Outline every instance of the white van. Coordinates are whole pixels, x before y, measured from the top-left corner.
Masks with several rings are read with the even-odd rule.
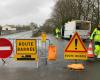
[[[76,20],[74,21],[73,21],[66,23],[65,24],[61,29],[61,32],[62,38],[71,38],[72,35],[76,32],[78,32],[81,38],[84,39],[88,39],[90,34],[91,28],[91,22],[90,21]]]

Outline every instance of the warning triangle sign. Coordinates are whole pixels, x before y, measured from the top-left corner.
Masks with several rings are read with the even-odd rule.
[[[65,49],[65,52],[87,52],[87,50],[83,42],[77,32],[76,32],[70,40],[68,44]]]

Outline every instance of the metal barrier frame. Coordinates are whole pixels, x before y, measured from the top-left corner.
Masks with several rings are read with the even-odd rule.
[[[45,60],[45,62],[44,62],[46,66],[47,62],[47,55],[45,54],[49,54],[48,53],[46,50],[47,50],[49,45],[50,45],[50,39],[46,39],[46,42],[42,42],[41,39],[36,39],[36,43],[37,49],[36,50],[38,58],[37,65],[37,69],[39,66],[40,58],[44,58]],[[15,49],[16,47],[16,39],[12,38],[6,38],[12,43],[13,49],[12,53],[13,55],[16,51]],[[44,53],[42,53],[46,55],[44,57],[42,57],[39,55],[43,52],[40,51],[39,45],[41,45],[41,48],[44,49],[45,49]],[[33,40],[32,39],[34,40],[34,38],[28,38],[27,41],[28,39],[31,40],[29,39]],[[10,56],[9,58],[14,58],[14,56]],[[47,41],[49,44],[47,46]],[[25,40],[27,39],[23,39],[22,37],[23,40]],[[43,46],[44,46],[44,47],[43,48]],[[21,38],[20,38],[20,39],[21,39]]]

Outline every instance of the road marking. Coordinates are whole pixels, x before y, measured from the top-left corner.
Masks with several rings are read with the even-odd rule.
[[[11,47],[9,46],[2,46],[4,47],[0,47],[0,50],[11,50]]]

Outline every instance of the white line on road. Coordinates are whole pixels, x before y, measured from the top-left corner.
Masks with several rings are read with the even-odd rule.
[[[9,46],[5,46],[1,47],[0,45],[0,50],[11,50],[11,47]]]

